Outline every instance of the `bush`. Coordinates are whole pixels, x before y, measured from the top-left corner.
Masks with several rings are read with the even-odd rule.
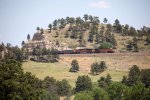
[[[100,49],[105,49],[112,48],[112,45],[110,43],[104,42],[106,43],[102,43],[99,48]]]

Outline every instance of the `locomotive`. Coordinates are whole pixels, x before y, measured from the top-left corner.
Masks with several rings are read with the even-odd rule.
[[[96,49],[86,48],[78,49],[79,48],[72,50],[71,49],[69,50],[58,51],[58,54],[84,54],[97,53],[114,53],[113,49],[107,48],[109,49]]]

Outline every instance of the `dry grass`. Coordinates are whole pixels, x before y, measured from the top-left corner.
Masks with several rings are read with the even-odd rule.
[[[136,64],[137,65],[141,68],[150,68],[150,56],[139,56],[141,57],[135,56],[111,56],[93,57],[69,57],[61,56],[60,59],[61,60],[57,63],[39,63],[30,61],[23,63],[23,68],[25,72],[31,72],[36,76],[41,79],[45,79],[43,78],[47,76],[52,76],[58,80],[67,79],[69,82],[73,87],[75,86],[75,82],[78,76],[81,75],[89,75],[90,78],[91,76],[92,81],[95,82],[102,76],[106,76],[108,72],[112,77],[112,80],[115,81],[121,81],[123,75],[127,75],[128,71],[129,68]],[[94,62],[99,62],[101,61],[105,61],[107,65],[108,69],[104,72],[99,75],[96,76],[90,75],[90,65]],[[69,72],[70,64],[73,59],[77,59],[80,67],[80,71],[76,73],[73,73]]]

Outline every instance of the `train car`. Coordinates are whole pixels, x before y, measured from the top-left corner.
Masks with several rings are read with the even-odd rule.
[[[74,50],[66,50],[60,51],[57,53],[62,54],[83,54],[96,53],[113,53],[115,52],[111,49],[98,49],[84,48],[78,48]]]
[[[75,52],[72,50],[65,50],[64,49],[63,54],[73,54]]]
[[[111,49],[95,49],[94,53],[113,53],[115,52]]]
[[[92,53],[93,49],[84,47],[77,47],[74,51],[75,54],[79,54]]]

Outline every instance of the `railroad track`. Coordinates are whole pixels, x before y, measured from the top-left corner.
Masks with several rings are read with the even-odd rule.
[[[150,52],[141,52],[139,53],[100,53],[86,54],[60,54],[60,58],[61,56],[64,57],[94,57],[107,56],[150,56]]]

